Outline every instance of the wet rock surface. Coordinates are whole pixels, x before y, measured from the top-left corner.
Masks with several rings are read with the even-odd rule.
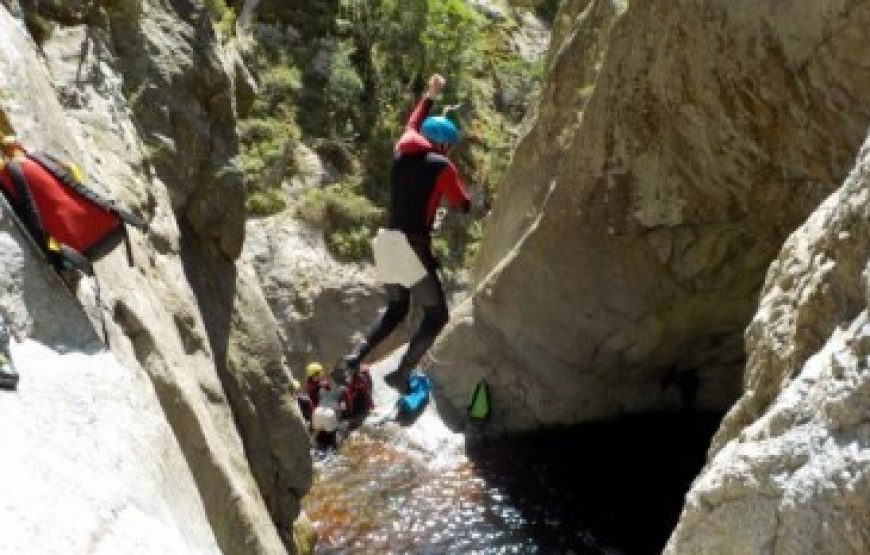
[[[870,377],[868,369],[870,265],[870,234],[868,204],[870,193],[870,141],[864,145],[852,174],[787,241],[767,276],[758,312],[747,330],[748,364],[744,381],[744,394],[727,416],[713,440],[708,463],[688,494],[683,515],[668,545],[668,553],[718,553],[729,549],[752,554],[779,551],[801,554],[819,553],[860,554],[870,549]]]

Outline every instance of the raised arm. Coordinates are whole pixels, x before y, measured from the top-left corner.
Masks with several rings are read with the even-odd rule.
[[[417,104],[411,114],[406,125],[406,130],[419,131],[423,122],[428,115],[435,99],[446,84],[446,79],[439,74],[433,74],[430,78],[428,83],[427,90],[424,95]]]
[[[419,132],[421,126],[428,114],[433,104],[433,99],[427,96],[423,96],[419,101],[412,112],[406,124],[405,129]]]

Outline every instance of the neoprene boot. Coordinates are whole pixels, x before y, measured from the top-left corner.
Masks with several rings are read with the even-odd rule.
[[[384,376],[385,383],[391,387],[399,391],[400,394],[404,395],[409,392],[409,381],[412,369],[412,366],[402,359],[397,369],[389,373]]]

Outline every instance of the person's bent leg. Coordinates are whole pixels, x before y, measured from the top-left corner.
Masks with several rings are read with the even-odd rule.
[[[388,306],[375,324],[367,333],[364,340],[357,345],[349,356],[345,357],[345,362],[349,368],[356,369],[364,358],[386,338],[391,334],[407,314],[410,302],[410,290],[399,285],[386,285]]]
[[[412,288],[412,293],[423,308],[423,318],[418,328],[413,336],[400,364],[400,370],[409,371],[417,365],[420,360],[434,342],[436,338],[448,321],[449,314],[446,300],[441,283],[434,269],[419,283]]]

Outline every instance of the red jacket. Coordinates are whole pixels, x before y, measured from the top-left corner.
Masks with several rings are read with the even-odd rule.
[[[446,198],[453,209],[470,210],[470,198],[457,173],[455,166],[446,156],[438,152],[434,145],[418,131],[432,106],[432,100],[424,97],[418,103],[410,115],[403,134],[395,144],[392,174],[392,203],[390,215],[390,227],[415,236],[429,236],[436,210],[442,198]]]

